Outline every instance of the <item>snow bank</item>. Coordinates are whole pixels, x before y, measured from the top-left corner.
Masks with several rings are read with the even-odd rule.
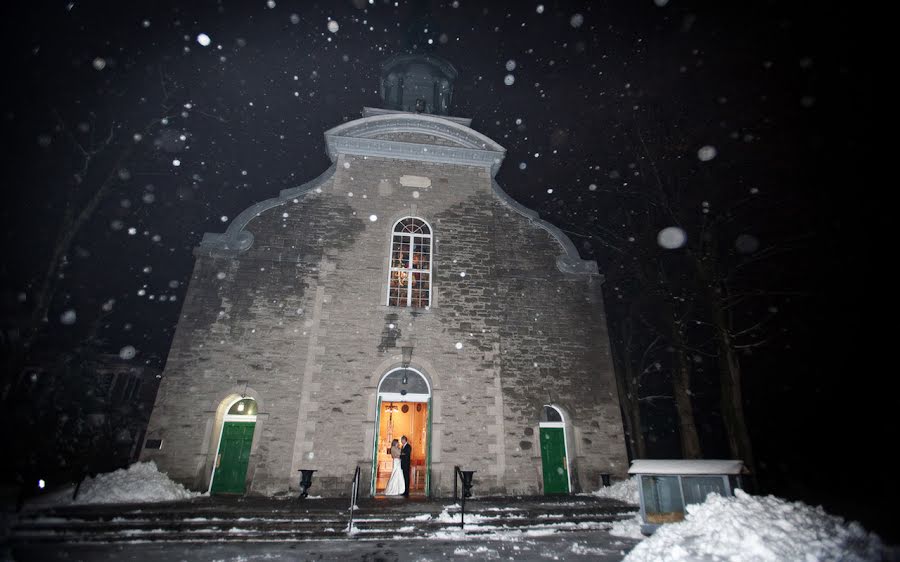
[[[640,513],[638,513],[631,518],[613,522],[609,530],[609,533],[614,536],[636,539],[643,539],[647,538],[641,533],[641,525],[642,523]]]
[[[614,499],[635,505],[639,505],[638,477],[636,476],[623,481],[616,482],[610,486],[601,488],[590,494],[594,496]]]
[[[742,561],[803,561],[808,562],[834,560],[845,562],[876,561],[886,559],[887,551],[879,538],[875,534],[866,532],[860,524],[827,514],[821,507],[812,507],[800,502],[791,502],[772,496],[751,496],[740,490],[735,490],[735,497],[724,497],[713,494],[702,504],[688,506],[684,522],[663,525],[652,536],[636,546],[626,558],[625,562],[717,560]]]
[[[180,484],[174,482],[158,470],[154,461],[134,463],[126,469],[121,469],[108,473],[100,474],[93,478],[88,478],[83,482],[75,504],[144,503],[186,500],[203,494],[188,491]]]
[[[71,484],[55,491],[30,499],[26,506],[32,509],[39,509],[59,505],[132,503],[147,503],[185,500],[205,494],[188,491],[183,486],[172,481],[164,474],[159,472],[154,461],[132,464],[126,469],[121,469],[108,473],[100,474],[93,478],[86,478],[80,488],[77,500],[71,501],[75,486]]]

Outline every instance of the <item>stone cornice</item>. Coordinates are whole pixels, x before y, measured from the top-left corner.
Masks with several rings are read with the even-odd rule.
[[[434,115],[405,113],[401,112],[364,117],[325,131],[328,155],[335,163],[340,153],[378,157],[403,159],[485,167],[490,169],[492,176],[497,174],[507,150],[493,140],[464,125]],[[451,142],[458,146],[448,146],[380,139],[375,137],[392,133],[415,133],[432,135]]]

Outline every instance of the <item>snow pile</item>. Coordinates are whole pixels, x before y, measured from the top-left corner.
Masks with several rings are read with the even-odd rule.
[[[744,561],[803,561],[838,560],[849,562],[875,561],[884,559],[887,552],[880,539],[855,522],[846,523],[844,519],[827,514],[821,507],[812,507],[800,502],[791,502],[772,496],[751,496],[740,490],[735,490],[735,497],[724,497],[713,494],[702,504],[688,506],[684,522],[663,525],[652,536],[636,546],[626,558],[625,562],[717,560]]]
[[[126,469],[121,469],[108,473],[100,474],[93,478],[86,478],[82,484],[75,504],[138,503],[146,503],[185,500],[201,495],[187,490],[180,484],[174,482],[158,470],[154,461],[134,463]]]
[[[641,532],[641,525],[642,523],[640,513],[639,513],[628,519],[613,522],[608,532],[613,536],[636,539],[644,539],[645,537]]]
[[[639,499],[638,478],[639,477],[635,476],[623,481],[620,481],[591,493],[594,496],[615,499],[627,503],[635,505],[639,505],[640,501]]]

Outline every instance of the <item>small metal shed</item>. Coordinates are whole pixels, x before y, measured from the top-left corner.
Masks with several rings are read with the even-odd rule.
[[[684,520],[685,505],[702,503],[708,494],[714,492],[724,496],[733,496],[735,488],[742,488],[741,475],[747,473],[741,460],[679,460],[639,459],[633,461],[628,473],[639,476],[640,508],[642,521],[641,532],[646,535],[650,535],[662,524]]]

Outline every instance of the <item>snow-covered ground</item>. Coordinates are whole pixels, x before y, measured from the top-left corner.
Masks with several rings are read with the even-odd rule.
[[[711,494],[703,504],[688,506],[684,522],[664,525],[650,538],[637,545],[626,558],[627,562],[715,560],[751,561],[878,561],[888,559],[889,553],[877,535],[868,532],[859,524],[828,514],[820,507],[812,507],[801,502],[791,502],[772,496],[753,496],[736,489],[734,498]]]
[[[27,504],[32,507],[41,507],[55,505],[82,504],[146,503],[184,500],[203,495],[188,490],[168,478],[166,474],[160,473],[154,461],[134,463],[126,469],[121,469],[108,473],[100,474],[93,478],[87,477],[82,484],[76,500],[72,500],[74,484],[34,499]]]
[[[625,562],[717,560],[741,561],[795,561],[806,562],[839,560],[849,562],[900,560],[898,549],[885,546],[877,535],[868,532],[859,524],[828,514],[820,507],[812,507],[801,502],[791,502],[772,496],[752,496],[737,489],[734,497],[722,497],[712,493],[703,504],[688,506],[684,522],[663,525],[650,539],[640,534],[640,516],[596,528],[608,528],[612,536],[643,540],[625,557]],[[154,462],[146,462],[84,480],[77,501],[71,501],[72,487],[44,496],[31,504],[41,506],[66,504],[137,503],[185,500],[201,495],[187,490],[158,471]],[[639,501],[637,478],[632,478],[601,489],[590,495],[615,499],[636,505]],[[497,529],[487,535],[497,540],[516,540],[528,536],[550,536],[559,531],[550,520],[543,528],[524,531]],[[466,515],[466,523],[488,532],[503,515],[511,515],[498,508],[496,514],[474,513]],[[437,521],[455,524],[460,516],[451,512],[455,505],[446,507],[436,518],[429,515],[407,517],[408,521]],[[450,529],[435,533],[434,539],[466,540],[472,538],[463,531]]]
[[[637,545],[625,558],[625,562],[665,562],[702,560],[811,562],[838,560],[848,562],[876,561],[899,559],[896,550],[887,548],[876,534],[868,532],[859,524],[828,514],[820,507],[812,507],[801,502],[791,502],[772,496],[752,496],[737,489],[733,498],[711,494],[703,504],[689,505],[684,522],[663,525],[654,534]],[[593,495],[618,499],[631,503],[639,502],[636,477],[596,491]],[[615,523],[609,532],[615,536],[641,538],[639,514],[632,519]]]
[[[688,506],[684,522],[663,525],[652,537],[643,539],[625,558],[625,562],[687,561],[702,560],[811,562],[816,561],[867,561],[900,560],[900,552],[895,548],[886,547],[877,535],[867,532],[858,522],[850,522],[827,513],[820,507],[812,507],[801,502],[791,502],[772,496],[752,496],[738,489],[733,498],[711,494],[704,504]],[[591,493],[596,496],[616,499],[633,504],[639,504],[638,479],[634,477]],[[609,532],[615,536],[641,539],[640,515],[613,524]]]
[[[639,505],[640,501],[639,497],[638,480],[635,476],[625,480],[617,482],[609,486],[603,487],[596,491],[589,494],[594,496],[614,499],[634,505]]]

